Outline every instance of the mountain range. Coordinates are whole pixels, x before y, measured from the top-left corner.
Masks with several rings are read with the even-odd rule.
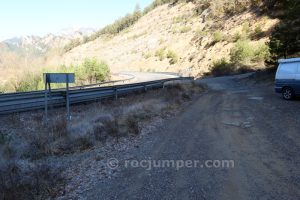
[[[9,39],[0,42],[0,69],[2,69],[2,73],[0,73],[0,78],[2,83],[11,78],[17,77],[17,75],[21,74],[25,71],[33,71],[37,68],[43,67],[47,64],[47,60],[51,57],[62,54],[63,52],[63,47],[69,43],[74,40],[82,40],[84,37],[89,36],[95,32],[95,30],[91,28],[67,28],[55,33],[51,33],[44,36],[26,36],[16,37]]]

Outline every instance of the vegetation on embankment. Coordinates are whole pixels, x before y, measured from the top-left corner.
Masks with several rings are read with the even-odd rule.
[[[138,8],[132,13],[99,31],[97,36],[90,40],[86,40],[87,44],[80,43],[79,46],[68,52],[63,55],[63,60],[66,64],[75,59],[78,54],[89,55],[95,55],[105,58],[113,70],[168,71],[177,72],[198,77],[202,76],[214,68],[214,63],[224,60],[231,65],[231,69],[249,68],[253,69],[266,67],[264,62],[271,60],[271,52],[268,43],[270,34],[273,27],[278,21],[270,17],[269,11],[272,4],[263,0],[246,0],[241,1],[217,0],[156,0],[148,7],[143,12]]]
[[[80,39],[73,40],[64,47],[64,51],[67,52],[78,46],[95,40],[101,36],[106,35],[115,35],[125,30],[130,27],[137,22],[140,18],[148,13],[157,7],[164,4],[173,2],[173,0],[154,0],[151,4],[144,9],[144,11],[141,11],[140,6],[137,4],[133,13],[128,14],[112,23],[112,24],[106,26],[90,36],[84,37],[83,40],[78,40]]]
[[[80,85],[96,83],[105,81],[110,79],[110,71],[109,67],[106,62],[98,60],[94,58],[86,58],[82,64],[78,65],[72,65],[69,67],[61,66],[57,69],[46,68],[40,71],[36,72],[28,72],[23,75],[16,80],[12,80],[2,86],[0,84],[0,92],[24,92],[29,91],[40,90],[44,89],[43,73],[59,72],[60,73],[75,73],[75,85]],[[53,88],[64,87],[64,84],[53,84]]]
[[[269,45],[272,55],[271,63],[276,62],[278,58],[300,57],[300,11],[299,13],[300,7],[300,0],[281,0],[279,1],[274,1],[274,7],[278,10],[283,11],[278,13],[273,17],[277,17],[282,20],[274,29],[270,37],[270,41]]]
[[[143,11],[137,6],[134,12],[105,27],[90,37],[77,42],[65,48],[66,52],[57,59],[57,66],[64,62],[68,67],[74,62],[82,63],[85,57],[92,57],[96,55],[100,59],[104,58],[113,70],[168,71],[177,72],[198,77],[202,76],[209,72],[218,75],[238,72],[250,69],[255,70],[264,68],[270,64],[274,65],[279,58],[295,57],[300,56],[300,44],[299,35],[300,31],[299,1],[295,0],[239,0],[235,1],[227,0],[156,0]],[[21,91],[30,88],[40,88],[39,84],[41,78],[34,75],[26,75],[33,83],[28,84],[24,77],[19,79],[26,84],[10,83],[0,87],[0,91]],[[15,86],[20,84],[22,87]]]
[[[280,19],[280,22],[272,30],[269,38],[269,42],[265,44],[261,44],[253,46],[249,43],[249,39],[261,37],[265,34],[258,25],[251,34],[244,33],[236,36],[237,42],[230,52],[230,61],[227,61],[225,57],[214,62],[211,69],[212,74],[217,75],[222,75],[238,71],[241,71],[236,66],[242,66],[242,69],[247,70],[247,67],[256,61],[265,62],[272,67],[277,65],[278,59],[283,58],[299,57],[300,55],[300,2],[296,0],[290,0],[276,1],[278,0],[264,1],[255,1],[260,3],[260,8],[271,17],[275,17]]]

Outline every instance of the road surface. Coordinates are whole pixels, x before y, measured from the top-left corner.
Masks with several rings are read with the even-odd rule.
[[[164,73],[146,72],[121,72],[118,74],[122,75],[127,76],[126,79],[129,76],[134,77],[131,81],[130,79],[130,83],[134,83],[143,82],[159,80],[164,79],[174,78],[178,78],[179,76],[178,74],[174,73]]]
[[[143,167],[126,167],[124,162],[118,163],[119,171],[117,177],[107,180],[100,180],[96,186],[81,196],[90,199],[219,199],[241,200],[246,199],[300,199],[300,158],[299,154],[300,150],[300,101],[284,101],[277,95],[273,93],[272,87],[263,85],[249,85],[235,77],[220,78],[206,79],[199,82],[209,86],[209,90],[198,99],[182,113],[172,119],[160,130],[143,139],[145,144],[131,151],[132,160],[193,160],[205,161],[210,160],[234,160],[234,167],[229,168],[183,167],[178,170],[173,167],[159,167],[147,170]]]

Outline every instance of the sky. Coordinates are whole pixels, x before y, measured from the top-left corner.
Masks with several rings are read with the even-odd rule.
[[[145,7],[151,4],[152,0],[0,0],[0,41],[18,36],[27,35],[32,35],[43,36],[49,33],[56,33],[65,28],[78,27],[98,29],[133,11],[137,4],[143,9]]]

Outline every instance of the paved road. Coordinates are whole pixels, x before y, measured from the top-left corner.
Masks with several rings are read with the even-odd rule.
[[[145,159],[158,160],[234,160],[235,164],[233,168],[182,168],[178,170],[172,167],[156,168],[149,170],[142,168],[124,167],[124,163],[120,163],[120,171],[117,177],[99,182],[94,188],[83,195],[89,199],[232,199],[279,199],[300,199],[300,174],[299,170],[300,164],[300,137],[299,133],[300,127],[300,101],[285,102],[278,95],[274,94],[272,88],[268,86],[247,85],[235,78],[228,78],[207,79],[200,82],[208,85],[210,89],[182,113],[170,121],[167,125],[157,132],[152,134],[144,139],[144,144],[131,152],[133,159],[141,160]]]
[[[127,75],[135,77],[134,79],[129,82],[133,83],[144,82],[148,81],[152,81],[164,79],[173,78],[178,78],[179,76],[178,74],[172,73],[160,73],[142,72],[120,72],[119,74],[123,75]]]

